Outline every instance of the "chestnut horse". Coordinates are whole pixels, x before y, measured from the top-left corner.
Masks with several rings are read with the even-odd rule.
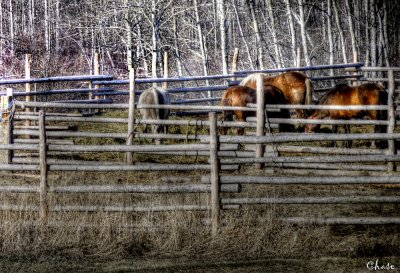
[[[312,104],[312,100],[313,86],[312,81],[308,77],[301,73],[291,71],[293,72],[287,72],[274,76],[268,76],[268,74],[259,73],[252,74],[243,79],[240,83],[240,85],[250,87],[256,90],[256,80],[259,74],[263,76],[264,85],[271,85],[276,87],[280,89],[284,95],[288,104]],[[296,112],[298,118],[306,118],[306,111],[299,109]]]
[[[256,90],[246,86],[242,86],[233,86],[227,89],[224,93],[221,102],[221,106],[227,106],[246,107],[247,104],[257,102],[257,95]],[[269,85],[264,86],[265,104],[286,104],[286,100],[284,94],[276,87]],[[232,121],[234,114],[237,121],[246,121],[246,118],[250,116],[255,116],[256,111],[239,111],[223,110],[223,121]],[[268,117],[290,118],[289,111],[286,109],[281,109],[281,112],[272,112]],[[279,131],[292,131],[292,126],[287,124],[279,125]],[[238,135],[243,135],[244,129],[239,127],[237,130]],[[228,128],[223,126],[222,133],[224,136],[227,132]]]
[[[386,105],[388,96],[387,93],[381,85],[370,83],[355,86],[339,85],[328,91],[321,99],[318,105],[338,105],[342,106],[357,105]],[[372,120],[378,120],[387,119],[387,111],[383,110],[331,110],[317,109],[308,119],[322,119],[326,118],[333,119],[342,119],[346,120],[354,118],[359,119],[367,117]],[[305,128],[305,132],[315,132],[319,130],[321,125],[319,124],[307,124]],[[382,133],[386,131],[386,125],[376,125],[374,132],[382,132]],[[332,125],[332,132],[337,133],[337,125]],[[348,124],[345,127],[346,132],[350,134],[350,128]],[[371,145],[375,146],[374,141]],[[351,146],[351,141],[348,145]]]

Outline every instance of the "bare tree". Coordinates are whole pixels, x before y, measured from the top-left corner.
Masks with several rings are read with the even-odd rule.
[[[297,64],[296,47],[296,33],[293,20],[291,5],[290,0],[285,0],[286,6],[286,12],[289,24],[289,28],[291,40],[291,52],[293,64],[294,66],[298,66],[300,64]]]
[[[255,4],[254,0],[248,0],[248,6],[250,13],[253,25],[254,31],[254,33],[256,37],[256,46],[258,50],[258,59],[257,57],[259,67],[260,69],[264,69],[263,55],[264,55],[263,50],[262,41],[258,23],[257,18],[255,12]]]
[[[226,21],[225,14],[225,1],[223,0],[217,0],[217,12],[219,20],[219,27],[221,40],[220,41],[220,45],[222,61],[222,66],[223,74],[228,74],[227,52],[226,31],[226,24],[225,19]]]
[[[197,0],[194,0],[194,5],[196,20],[197,29],[198,33],[199,46],[201,51],[201,54],[203,62],[203,71],[204,75],[208,75],[208,58],[206,46],[204,39],[202,28],[200,23],[199,8]]]
[[[351,45],[352,51],[353,61],[357,61],[358,60],[358,56],[357,49],[355,32],[353,22],[353,18],[350,5],[349,0],[345,0],[346,10],[347,8],[347,13],[349,28],[350,35],[351,41]]]
[[[344,63],[348,63],[347,58],[346,44],[345,42],[344,35],[340,20],[337,6],[336,1],[332,1],[332,4],[335,16],[336,27],[337,27],[340,39],[342,52],[343,57],[343,61]]]
[[[298,0],[299,10],[299,18],[301,34],[303,51],[306,66],[310,66],[311,64],[310,58],[309,56],[307,43],[306,26],[304,10],[304,0]]]
[[[271,0],[265,0],[266,6],[268,11],[270,27],[271,33],[273,40],[275,54],[276,64],[278,68],[281,68],[282,66],[282,60],[280,56],[280,51],[278,42],[277,33],[276,29],[274,16],[272,4]]]
[[[254,67],[253,61],[249,48],[248,41],[245,37],[238,11],[237,6],[237,0],[234,0],[233,7],[235,14],[238,28],[239,32],[241,38],[247,54],[249,64],[252,70]]]

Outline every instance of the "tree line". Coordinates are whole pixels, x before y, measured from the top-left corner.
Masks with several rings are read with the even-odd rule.
[[[163,60],[166,51],[169,57],[170,74],[175,76],[190,75],[227,74],[232,70],[232,59],[236,48],[240,54],[238,69],[260,69],[354,62],[359,60],[369,66],[399,66],[400,44],[399,26],[400,4],[398,0],[321,0],[187,0],[101,0],[95,1],[75,0],[0,0],[0,46],[1,58],[0,73],[7,76],[12,70],[14,60],[26,53],[33,54],[42,61],[41,67],[49,69],[48,62],[57,60],[59,66],[68,65],[90,68],[95,51],[100,53],[103,73],[127,73],[127,64],[132,60],[138,76],[161,76]]]

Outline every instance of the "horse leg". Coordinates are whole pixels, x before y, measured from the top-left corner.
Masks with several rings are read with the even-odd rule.
[[[246,121],[246,114],[242,111],[235,111],[236,119],[236,121],[242,122]],[[237,134],[239,135],[243,135],[244,133],[244,128],[238,128],[237,130]]]
[[[351,140],[347,140],[346,142],[345,140],[345,147],[347,148],[351,148],[352,146],[352,142]],[[346,124],[345,126],[344,124],[345,132],[346,134],[350,134],[351,130],[350,132],[350,125]]]
[[[338,125],[332,125],[332,132],[333,134],[337,134],[338,132]],[[336,141],[332,141],[330,144],[331,147],[338,147],[338,142]]]
[[[223,117],[223,121],[233,121],[233,111],[223,111],[222,113]],[[221,128],[221,133],[222,135],[226,135],[229,129],[229,127],[224,126],[222,127]]]
[[[160,134],[163,130],[163,126],[161,125],[153,125],[152,130],[153,128],[153,133]],[[155,138],[155,144],[160,145],[162,142],[160,138]]]
[[[371,144],[371,148],[380,148],[382,149],[387,148],[388,144],[387,140],[381,140],[377,141],[373,140]],[[385,125],[375,125],[374,129],[374,133],[386,133],[387,131],[387,126]],[[386,111],[376,111],[376,120],[387,120],[387,116]],[[372,114],[371,119],[375,117]]]

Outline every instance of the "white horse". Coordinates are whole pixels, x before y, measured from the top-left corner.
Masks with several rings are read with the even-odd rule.
[[[169,93],[165,89],[158,87],[152,87],[141,94],[139,98],[138,105],[170,105],[170,100]],[[147,108],[139,109],[142,117],[142,119],[157,120],[162,120],[168,119],[170,113],[170,109]],[[158,133],[167,132],[167,126],[159,125],[152,125],[151,127],[152,133]],[[147,130],[147,125],[145,125],[144,132],[148,131]]]

